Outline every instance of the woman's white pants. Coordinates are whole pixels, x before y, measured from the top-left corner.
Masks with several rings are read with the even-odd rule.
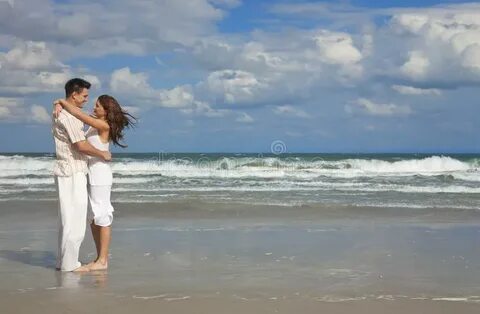
[[[88,185],[89,208],[87,216],[90,225],[93,221],[97,226],[106,227],[111,226],[113,219],[113,213],[114,209],[112,205],[110,200],[111,192],[111,185]]]

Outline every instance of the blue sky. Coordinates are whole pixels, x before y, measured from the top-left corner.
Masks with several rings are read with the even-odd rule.
[[[479,93],[480,75],[480,3],[453,1],[252,1],[228,0],[156,1],[133,2],[125,0],[72,1],[26,0],[0,2],[0,133],[0,152],[40,152],[53,150],[49,118],[51,100],[62,96],[64,81],[76,76],[85,78],[93,83],[87,111],[91,110],[96,96],[106,93],[112,95],[140,120],[137,129],[126,131],[127,149],[123,152],[269,152],[272,141],[281,140],[291,152],[480,152],[478,136],[480,121]]]

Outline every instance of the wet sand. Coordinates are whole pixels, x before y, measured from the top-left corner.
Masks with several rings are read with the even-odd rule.
[[[63,273],[54,270],[56,241],[56,204],[52,202],[0,202],[0,301],[3,313],[65,313],[104,312],[131,313],[137,311],[149,313],[292,313],[317,313],[322,310],[331,313],[478,313],[480,306],[480,212],[468,210],[404,209],[362,208],[319,206],[290,207],[231,204],[209,204],[192,201],[188,202],[153,204],[114,204],[116,209],[109,271],[83,274]],[[81,252],[82,261],[87,262],[94,257],[93,242],[88,230]]]

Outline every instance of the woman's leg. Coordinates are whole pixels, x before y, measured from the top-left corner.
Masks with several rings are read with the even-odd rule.
[[[98,260],[98,259],[100,255],[100,227],[96,225],[95,224],[93,220],[90,225],[92,234],[95,244],[97,255],[95,261]]]
[[[97,257],[95,261],[89,265],[90,270],[103,270],[108,268],[108,255],[111,238],[111,225],[113,217],[112,213],[113,209],[110,202],[110,196],[111,186],[91,186],[91,190],[90,199],[94,216],[91,226],[92,234],[95,242],[97,253]]]
[[[107,265],[108,261],[108,256],[109,248],[111,237],[111,226],[108,226],[104,227],[99,227],[100,231],[100,246],[99,255],[97,261],[98,262],[103,265]]]
[[[97,259],[93,263],[89,264],[89,270],[106,270],[108,267],[108,257],[109,247],[111,236],[111,226],[105,226],[105,227],[94,225],[96,224],[92,223],[92,233],[94,229],[98,233],[99,243],[97,247],[98,255]]]

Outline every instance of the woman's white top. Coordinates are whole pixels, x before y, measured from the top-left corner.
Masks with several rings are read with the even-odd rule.
[[[96,157],[88,156],[88,176],[90,185],[112,185],[113,178],[111,169],[109,163],[100,158]],[[100,150],[105,151],[109,151],[109,143],[103,143],[99,137],[97,129],[90,127],[87,131],[85,135],[87,140],[91,145]]]

